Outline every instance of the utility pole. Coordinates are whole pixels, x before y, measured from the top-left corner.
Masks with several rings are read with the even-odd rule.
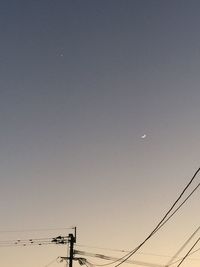
[[[74,253],[74,243],[76,243],[76,226],[75,229],[75,235],[71,234],[69,234],[69,249],[70,247],[69,254],[69,267],[73,267]]]
[[[69,245],[69,255],[68,253],[67,257],[61,257],[60,256],[61,260],[65,260],[68,264],[68,267],[73,267],[73,262],[74,260],[78,260],[78,258],[74,258],[74,245],[76,242],[76,227],[74,227],[74,234],[70,233],[67,237],[67,242]],[[56,242],[60,244],[61,244],[60,240],[62,237],[58,236],[60,237],[58,237],[52,242]],[[59,240],[57,239],[60,238]]]

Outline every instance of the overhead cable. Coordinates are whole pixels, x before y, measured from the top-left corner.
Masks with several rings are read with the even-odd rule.
[[[51,265],[55,262],[59,263],[58,262],[57,260],[61,257],[58,257],[54,259],[43,267],[47,267]]]
[[[200,241],[200,237],[199,237],[190,249],[182,259],[178,265],[175,267],[179,267],[185,260],[190,254],[190,253],[193,249],[198,243]]]
[[[0,230],[0,233],[13,233],[28,232],[37,232],[50,231],[65,230],[73,229],[75,227],[61,227],[59,228],[41,228],[27,229],[11,230]]]
[[[26,246],[43,245],[60,244],[67,244],[68,242],[68,237],[63,237],[59,236],[55,238],[46,238],[28,239],[22,239],[14,240],[0,241],[0,247],[22,246]]]
[[[181,261],[183,258],[182,258],[180,259],[179,259],[175,261],[170,264],[165,266],[166,267],[171,266]],[[195,253],[200,251],[200,248],[197,249],[189,253],[187,257],[191,256],[191,255],[195,254]],[[200,259],[195,259],[198,260]],[[194,258],[193,260],[195,260]]]
[[[172,205],[170,209],[169,209],[161,220],[153,230],[146,238],[142,243],[141,243],[134,249],[129,253],[128,253],[120,259],[118,261],[120,262],[114,267],[117,267],[121,265],[121,264],[125,262],[132,256],[148,241],[160,228],[161,227],[165,224],[165,220],[169,221],[167,220],[170,220],[167,218],[177,204],[185,193],[192,183],[199,172],[200,170],[200,168],[199,167],[192,177],[189,182],[182,191],[176,200]],[[194,189],[193,191],[189,196],[189,197],[194,193]],[[195,190],[195,192],[198,187],[200,186],[198,185]],[[181,207],[183,205],[182,203]],[[185,201],[184,202],[185,204]]]
[[[75,250],[74,253],[80,255],[88,256],[90,257],[94,257],[106,260],[118,260],[118,258],[113,257],[101,254],[97,254],[89,252],[81,251],[79,251]],[[155,267],[163,267],[163,265],[156,264],[147,262],[140,261],[136,261],[128,260],[127,263],[134,264],[142,266]],[[92,265],[99,266],[103,266],[101,265],[92,263]]]
[[[200,229],[200,225],[190,236],[179,249],[175,254],[166,265],[167,266],[165,267],[170,266],[171,262],[172,264],[173,262],[183,250],[192,239],[197,233]]]

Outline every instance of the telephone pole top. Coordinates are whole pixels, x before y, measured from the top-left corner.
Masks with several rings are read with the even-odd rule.
[[[73,267],[74,253],[74,244],[76,241],[76,235],[74,236],[73,234],[69,234],[69,244],[70,248],[69,253],[69,267]]]
[[[63,260],[66,260],[68,262],[68,266],[71,267],[73,267],[73,261],[78,259],[74,258],[74,245],[76,242],[76,230],[77,230],[75,226],[74,229],[74,234],[70,233],[67,237],[67,242],[69,245],[69,255],[66,256],[68,257],[59,257]]]

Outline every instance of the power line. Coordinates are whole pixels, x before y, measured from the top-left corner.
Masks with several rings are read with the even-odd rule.
[[[51,265],[55,262],[59,262],[57,260],[61,257],[58,257],[54,259],[43,267],[47,267]]]
[[[124,256],[120,259],[117,261],[121,261],[114,267],[117,267],[121,265],[121,264],[125,262],[139,250],[154,234],[167,222],[165,222],[166,218],[168,222],[169,219],[167,219],[168,216],[177,204],[187,190],[190,186],[197,175],[199,173],[200,169],[199,167],[192,177],[189,182],[182,191],[178,198],[175,201],[172,205],[171,207],[164,216],[161,220],[153,230],[146,238],[143,242],[139,244],[136,248],[129,253]],[[198,188],[197,186],[196,190]],[[193,191],[192,195],[194,193]],[[191,197],[191,194],[190,195]]]
[[[116,262],[120,262],[114,267],[118,267],[119,266],[126,261],[140,249],[152,236],[166,224],[169,220],[183,205],[191,196],[198,188],[200,186],[200,182],[195,188],[188,196],[176,209],[168,218],[168,216],[170,213],[174,208],[182,197],[186,191],[192,183],[195,178],[199,172],[200,170],[200,168],[199,167],[192,177],[189,182],[183,190],[179,196],[168,211],[163,218],[157,225],[154,229],[144,241],[133,250],[128,253],[122,257],[117,260],[107,264],[101,265],[102,266],[110,265],[115,263]]]
[[[118,258],[105,255],[101,254],[91,253],[92,252],[79,251],[75,250],[74,253],[74,254],[83,255],[85,256],[98,258],[106,260],[118,260]],[[141,261],[136,261],[128,260],[127,263],[135,264],[143,266],[154,267],[163,267],[163,266],[158,264],[152,263]],[[103,266],[101,265],[92,263],[93,265],[98,266]]]
[[[194,254],[199,251],[200,251],[200,248],[199,248],[195,250],[194,251],[189,253],[187,257],[188,257]],[[165,266],[165,267],[173,265],[176,263],[180,262],[183,258],[180,259],[175,261],[170,264]],[[195,259],[198,260],[200,259]],[[193,258],[193,260],[194,260],[194,259]]]
[[[90,248],[103,250],[108,251],[118,252],[123,253],[123,252],[130,253],[131,251],[123,249],[119,249],[105,248],[96,246],[84,245],[80,244],[76,244],[76,247],[81,247]],[[170,258],[170,259],[173,258],[169,255],[160,254],[154,253],[150,253],[138,252],[137,255],[142,255],[153,256],[157,257]],[[198,259],[190,259],[193,260],[200,260]],[[176,256],[175,258],[177,258]]]
[[[129,252],[131,251],[120,249],[105,248],[96,246],[84,245],[80,244],[76,244],[76,247],[81,247],[90,248],[104,250],[110,251],[121,252]]]
[[[73,227],[63,227],[59,228],[37,228],[31,229],[11,230],[0,230],[0,233],[14,233],[29,232],[37,232],[50,231],[63,230],[67,230],[75,228]]]
[[[200,240],[200,237],[199,237],[190,249],[182,259],[178,265],[175,267],[179,267],[185,260],[190,254],[190,253]]]
[[[44,245],[61,244],[67,244],[68,242],[68,237],[63,237],[59,236],[55,238],[48,238],[26,239],[10,240],[0,241],[0,247],[14,247],[31,246],[35,246],[40,245],[38,246]]]
[[[155,232],[156,233],[161,228],[170,220],[172,216],[176,214],[178,211],[186,202],[193,194],[200,186],[200,182],[191,192],[183,201],[173,212],[158,228]]]
[[[180,248],[170,260],[166,265],[166,267],[171,265],[171,264],[174,260],[176,258],[192,239],[200,229],[200,225],[184,243]]]

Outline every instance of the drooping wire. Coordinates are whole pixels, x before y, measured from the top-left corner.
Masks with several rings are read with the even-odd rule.
[[[200,186],[200,183],[197,184],[197,185],[191,192],[182,202],[173,212],[167,219],[166,217],[166,219],[158,228],[155,232],[156,233],[161,228],[170,220],[172,216],[178,212],[179,210],[186,202],[193,194]]]
[[[199,173],[200,169],[200,168],[198,168],[192,177],[189,182],[182,191],[179,196],[172,205],[170,209],[169,209],[161,220],[153,230],[145,239],[144,241],[139,244],[136,248],[129,253],[127,254],[119,260],[120,262],[114,267],[117,267],[124,263],[125,262],[132,256],[148,241],[160,228],[161,225],[161,227],[165,224],[165,220],[166,220],[168,216],[177,204],[182,197],[186,191],[190,186],[197,175]],[[192,195],[194,193],[193,191]]]
[[[118,258],[108,256],[101,254],[97,254],[83,251],[79,251],[75,250],[75,254],[88,256],[91,257],[95,257],[106,260],[118,260]],[[128,260],[127,263],[141,265],[141,266],[158,267],[163,267],[163,266],[158,264],[152,263],[141,261],[136,261]],[[100,265],[98,264],[96,264],[92,263],[93,265],[98,266]],[[102,265],[101,263],[100,267]]]
[[[95,265],[87,260],[85,261],[84,262],[84,263],[87,267],[91,267]]]
[[[183,190],[179,196],[165,215],[162,219],[153,230],[142,243],[141,243],[133,250],[117,260],[107,264],[98,265],[101,266],[105,266],[113,264],[117,262],[120,262],[114,267],[118,267],[119,266],[126,261],[132,256],[149,240],[160,228],[164,226],[167,221],[174,215],[197,189],[200,185],[200,183],[196,186],[194,190],[189,195],[179,206],[168,218],[168,216],[177,204],[184,194],[189,187],[192,183],[195,178],[199,172],[200,170],[200,168],[199,167],[192,177],[189,182]]]
[[[200,236],[193,245],[182,259],[178,265],[175,267],[179,267],[185,260],[190,254],[190,253],[193,249],[198,243],[200,240]]]
[[[46,265],[43,267],[47,267],[51,265],[55,262],[57,262],[57,261],[59,257],[58,257],[54,259]]]
[[[60,237],[52,238],[46,238],[28,239],[22,239],[14,240],[0,241],[0,247],[4,247],[23,246],[45,245],[58,244],[64,244],[68,243],[68,237],[64,237],[58,236]]]
[[[82,247],[89,248],[98,249],[111,251],[120,252],[131,252],[126,250],[120,249],[105,248],[96,246],[85,245],[79,244],[75,244],[76,247]]]
[[[199,248],[195,250],[194,251],[189,253],[187,257],[191,256],[191,255],[195,254],[195,253],[200,251],[200,248]],[[179,259],[175,261],[168,265],[169,266],[171,266],[181,261],[183,258]],[[165,267],[167,267],[166,265]],[[199,259],[198,258],[198,260],[199,260]]]
[[[0,241],[0,247],[17,246],[22,246],[33,245],[37,245],[48,244],[52,242],[52,239],[50,238],[41,238],[43,239],[39,238],[41,239],[25,239],[19,240],[21,239],[16,240]]]
[[[166,265],[166,267],[170,266],[171,264],[177,257],[181,252],[187,245],[197,233],[200,229],[200,225],[190,236],[179,249]]]
[[[73,227],[62,227],[58,228],[38,228],[30,229],[10,230],[0,230],[0,233],[13,233],[28,232],[37,232],[50,231],[63,230],[67,230],[75,228]]]
[[[76,247],[81,247],[90,248],[103,250],[117,252],[123,252],[121,253],[125,252],[127,253],[131,252],[131,251],[123,249],[118,249],[106,248],[95,246],[88,245],[76,244]],[[171,256],[170,255],[166,255],[154,253],[150,253],[138,252],[137,255],[143,255],[152,256],[159,257],[170,258],[171,260]],[[95,265],[94,263],[93,265]]]
[[[164,226],[167,221],[179,210],[182,206],[191,196],[197,189],[200,185],[200,182],[193,191],[189,195],[179,206],[169,217],[169,215],[180,200],[192,183],[199,172],[200,170],[200,168],[198,168],[188,183],[182,191],[178,197],[172,205],[170,209],[169,209],[161,220],[156,226],[150,234],[145,238],[143,242],[142,242],[134,249],[133,250],[117,260],[107,264],[103,264],[100,266],[104,266],[113,264],[117,262],[120,262],[114,267],[117,267],[124,263],[125,262],[132,256],[149,240],[160,228]]]

